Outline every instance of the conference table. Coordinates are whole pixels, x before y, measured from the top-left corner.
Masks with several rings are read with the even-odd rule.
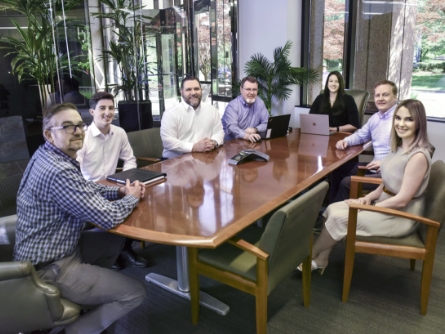
[[[301,134],[299,129],[294,129],[286,136],[253,143],[238,139],[227,142],[216,150],[206,153],[190,153],[144,167],[144,169],[167,173],[167,178],[163,181],[146,187],[145,197],[123,223],[114,228],[111,232],[136,239],[157,243],[176,245],[177,281],[151,272],[146,276],[146,280],[190,300],[187,247],[208,248],[215,248],[251,224],[256,222],[303,191],[319,181],[341,165],[359,155],[364,150],[361,145],[337,151],[335,143],[349,134],[338,133],[328,136]],[[244,149],[256,149],[270,156],[269,162],[253,161],[234,166],[228,164],[228,160]],[[223,315],[227,314],[229,307],[211,296],[201,292],[200,299],[201,304]]]

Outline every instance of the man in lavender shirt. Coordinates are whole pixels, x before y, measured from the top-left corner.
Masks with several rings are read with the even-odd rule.
[[[261,136],[257,133],[266,131],[269,114],[262,99],[257,96],[258,92],[258,83],[256,77],[249,76],[242,79],[240,90],[241,94],[227,105],[222,120],[223,127],[225,134],[225,141],[237,138],[241,138],[253,142],[260,140]]]
[[[374,101],[379,111],[372,116],[363,127],[353,134],[336,143],[337,150],[343,150],[350,146],[364,144],[371,139],[374,151],[374,158],[369,164],[359,163],[366,166],[368,170],[366,175],[380,177],[380,166],[381,162],[390,151],[390,136],[392,125],[392,119],[397,103],[397,87],[394,82],[387,80],[377,81],[374,87]],[[330,174],[330,194],[329,203],[338,202],[349,198],[350,186],[350,175],[356,175],[359,164],[356,161],[345,164]],[[364,184],[362,189],[373,190],[378,186]]]

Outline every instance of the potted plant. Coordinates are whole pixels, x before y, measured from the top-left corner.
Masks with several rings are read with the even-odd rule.
[[[123,93],[123,100],[118,102],[118,106],[120,125],[128,132],[152,127],[153,123],[151,107],[151,102],[148,98],[149,94],[148,75],[148,67],[146,66],[144,54],[144,35],[141,30],[142,22],[143,19],[150,19],[150,17],[138,15],[142,9],[142,5],[135,5],[133,1],[123,0],[99,0],[100,4],[104,5],[104,12],[92,13],[93,16],[102,19],[106,19],[111,24],[105,24],[105,28],[111,28],[114,38],[109,43],[109,47],[103,49],[100,58],[107,62],[114,60],[118,66],[120,82],[106,86],[111,87],[114,94]],[[143,99],[145,95],[148,99]]]
[[[68,66],[68,54],[59,55],[57,51],[53,37],[54,11],[49,11],[46,6],[48,3],[43,0],[39,1],[27,0],[3,0],[0,6],[0,10],[13,10],[22,14],[26,17],[28,25],[27,28],[22,28],[15,20],[11,20],[21,38],[16,38],[8,36],[0,36],[1,43],[0,48],[10,51],[4,56],[13,55],[15,59],[11,62],[12,72],[18,76],[18,81],[21,82],[32,79],[36,80],[39,88],[40,99],[42,111],[46,105],[46,100],[50,92],[54,90],[54,78],[58,70],[60,71]],[[71,58],[71,66],[77,64],[75,60]]]
[[[319,76],[316,70],[295,67],[291,66],[291,61],[288,59],[292,41],[287,41],[284,47],[277,47],[274,51],[274,61],[272,62],[263,55],[259,53],[253,55],[250,61],[246,62],[244,70],[247,75],[256,77],[259,85],[259,95],[263,100],[271,116],[272,114],[271,110],[272,104],[272,97],[274,97],[279,101],[283,101],[289,98],[292,91],[290,86],[295,85],[300,85],[315,82]]]

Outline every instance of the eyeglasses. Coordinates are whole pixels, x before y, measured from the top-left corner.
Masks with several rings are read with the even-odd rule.
[[[48,128],[48,130],[58,130],[62,129],[68,134],[72,134],[76,132],[78,128],[81,132],[85,132],[87,130],[88,126],[86,123],[80,123],[82,124],[74,125],[69,125],[54,127]]]
[[[254,89],[248,88],[247,89],[243,88],[243,90],[247,91],[249,93],[254,92],[252,93],[257,93],[258,91],[258,89]]]

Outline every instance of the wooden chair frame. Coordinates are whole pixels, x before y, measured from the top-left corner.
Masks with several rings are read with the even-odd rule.
[[[415,270],[415,260],[422,260],[423,262],[420,297],[421,301],[420,314],[425,315],[427,310],[436,246],[439,230],[441,226],[439,222],[416,215],[392,209],[353,203],[349,205],[349,215],[345,257],[344,280],[343,285],[342,302],[346,302],[349,294],[354,262],[355,253],[361,253],[381,255],[410,259],[410,269]],[[424,248],[391,244],[378,243],[376,242],[356,240],[357,216],[359,210],[363,210],[383,213],[416,221],[427,226],[427,232]],[[381,184],[381,179],[351,176],[351,198],[358,198],[358,187],[359,183],[364,183]]]
[[[268,259],[269,255],[257,247],[237,237],[231,237],[227,242],[257,257],[257,265],[256,270],[257,278],[256,282],[231,272],[222,270],[214,266],[199,261],[197,248],[189,248],[190,286],[192,317],[192,324],[197,325],[199,316],[199,273],[225,284],[255,296],[256,300],[256,323],[257,333],[266,333],[267,329],[267,309],[268,287]],[[303,261],[303,298],[305,307],[309,307],[310,301],[311,265],[312,254],[311,254]],[[310,247],[312,250],[312,235],[311,237]]]

